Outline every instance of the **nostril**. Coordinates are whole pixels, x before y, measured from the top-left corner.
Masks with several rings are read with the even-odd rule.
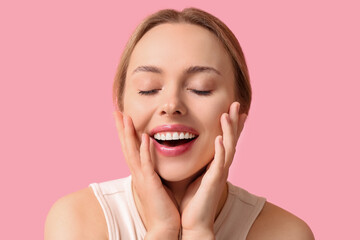
[[[186,106],[180,101],[173,101],[168,99],[165,104],[160,107],[160,114],[163,115],[182,115],[186,114]]]
[[[181,111],[177,110],[173,112],[168,112],[163,110],[162,112],[161,110],[161,114],[164,115],[168,114],[171,115],[180,115],[183,113]]]

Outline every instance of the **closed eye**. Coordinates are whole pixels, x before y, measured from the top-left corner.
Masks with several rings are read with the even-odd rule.
[[[152,95],[158,92],[160,89],[154,89],[146,91],[139,90],[138,94],[143,95]]]
[[[190,89],[191,91],[198,95],[205,96],[211,95],[212,93],[212,91],[208,90],[210,91],[202,91],[194,89]]]
[[[212,91],[211,90],[207,91],[203,91],[194,89],[189,89],[189,90],[198,95],[205,96],[211,95],[212,93]],[[142,90],[140,90],[139,89],[138,94],[143,95],[153,95],[157,93],[160,89],[154,89],[146,91]]]

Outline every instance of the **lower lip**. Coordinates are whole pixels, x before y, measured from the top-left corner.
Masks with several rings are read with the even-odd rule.
[[[152,139],[154,142],[156,150],[161,154],[168,157],[174,157],[183,154],[189,150],[190,150],[193,144],[196,140],[196,139],[193,140],[187,143],[172,147],[163,145],[159,143],[154,139]]]

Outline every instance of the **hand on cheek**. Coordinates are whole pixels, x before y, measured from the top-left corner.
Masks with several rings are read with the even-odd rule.
[[[135,201],[141,217],[147,230],[147,238],[159,239],[164,237],[167,239],[177,239],[180,228],[180,215],[170,191],[163,185],[158,175],[154,170],[153,162],[151,161],[150,152],[150,140],[148,134],[143,134],[140,146],[136,134],[131,118],[119,112],[115,112],[114,114],[124,156],[131,173]]]
[[[209,164],[205,173],[195,180],[188,188],[180,207],[183,239],[214,239],[213,227],[216,216],[219,212],[219,204],[226,185],[230,165],[232,163],[235,152],[236,144],[244,125],[246,114],[239,114],[240,105],[238,102],[234,102],[230,107],[229,113],[223,113],[220,119],[223,136],[217,136],[215,140],[215,154],[214,158]]]
[[[220,120],[223,135],[217,136],[215,140],[215,153],[214,158],[209,164],[205,173],[192,182],[189,186],[178,209],[171,193],[162,183],[158,175],[154,170],[154,166],[150,154],[150,140],[148,134],[142,134],[141,144],[137,138],[136,133],[131,118],[119,112],[114,113],[120,140],[125,159],[130,169],[132,176],[132,181],[136,203],[140,214],[147,230],[147,236],[150,238],[157,238],[167,236],[166,239],[176,239],[181,227],[182,229],[182,239],[214,239],[213,226],[216,216],[219,211],[219,203],[225,189],[229,169],[234,157],[236,144],[244,125],[246,115],[239,113],[240,104],[235,102],[230,107],[229,113],[222,113]]]

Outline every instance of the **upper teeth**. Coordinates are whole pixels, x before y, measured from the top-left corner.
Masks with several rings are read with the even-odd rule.
[[[155,139],[160,140],[173,140],[186,139],[190,139],[195,138],[196,135],[188,132],[162,132],[160,133],[156,133],[154,136]]]

